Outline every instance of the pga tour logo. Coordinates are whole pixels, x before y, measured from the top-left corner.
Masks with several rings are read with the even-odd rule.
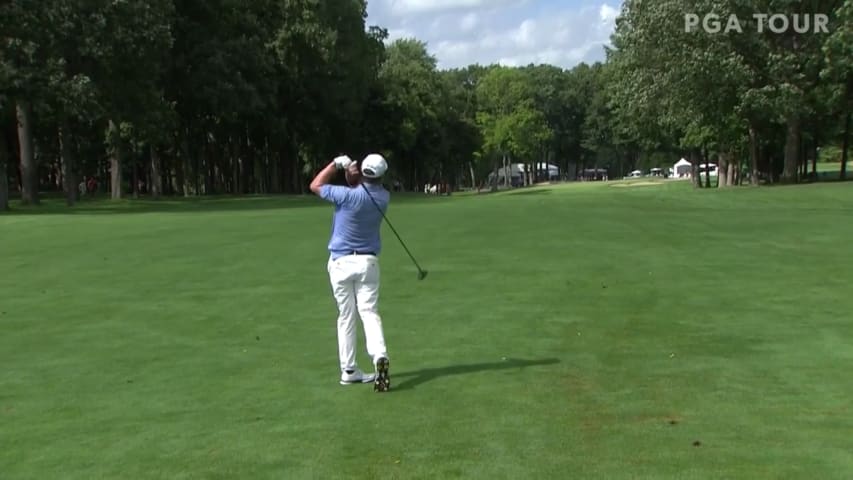
[[[758,33],[763,33],[766,29],[777,34],[793,31],[800,34],[809,33],[829,33],[827,27],[829,19],[827,14],[794,14],[790,16],[783,14],[776,14],[756,13],[751,17],[756,24]],[[685,14],[685,32],[690,33],[700,28],[707,33],[728,33],[732,32],[743,33],[743,23],[737,16],[732,13],[724,23],[718,14],[710,13],[701,18],[696,14]]]

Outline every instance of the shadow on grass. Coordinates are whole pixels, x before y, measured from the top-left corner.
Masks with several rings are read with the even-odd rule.
[[[10,210],[0,214],[13,216],[20,215],[95,215],[153,213],[233,212],[318,207],[330,207],[331,204],[314,195],[281,194],[279,195],[246,195],[242,196],[230,195],[187,197],[163,197],[156,199],[145,197],[114,200],[104,195],[83,198],[72,207],[66,206],[64,198],[54,195],[42,195],[41,204],[36,206],[22,206],[19,201],[10,201]],[[410,204],[426,202],[434,199],[415,193],[393,193],[392,202],[400,204]]]
[[[413,389],[417,386],[438,378],[456,375],[463,375],[486,371],[518,369],[535,366],[540,366],[558,364],[559,360],[554,358],[539,360],[509,359],[495,362],[431,368],[414,371],[395,373],[391,372],[391,392]]]
[[[534,188],[536,189],[527,190],[516,192],[510,192],[506,195],[516,196],[525,195],[543,195],[552,193],[552,189],[548,189]]]

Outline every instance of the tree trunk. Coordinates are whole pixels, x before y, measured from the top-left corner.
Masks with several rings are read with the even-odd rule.
[[[257,185],[255,168],[257,164],[258,153],[255,148],[249,146],[247,149],[247,156],[244,164],[242,182],[247,193],[259,193]]]
[[[718,156],[719,157],[718,174],[718,187],[724,188],[728,186],[728,182],[729,178],[728,175],[730,164],[729,154],[724,152],[720,152]]]
[[[848,111],[846,117],[844,134],[843,139],[842,153],[840,175],[840,180],[844,181],[846,178],[849,144],[850,135],[851,119],[851,112]]]
[[[727,157],[728,162],[726,185],[730,187],[735,185],[735,174],[737,169],[736,167],[738,163],[736,157],[734,153],[730,152]]]
[[[121,147],[120,142],[114,121],[109,119],[110,143],[110,163],[111,185],[111,197],[113,200],[122,198],[122,183],[123,179],[122,174]]]
[[[210,195],[213,191],[213,178],[214,174],[213,165],[213,151],[214,146],[207,141],[208,135],[205,135],[205,140],[202,146],[202,150],[201,155],[202,161],[200,173],[203,175],[203,179],[202,186],[204,195]]]
[[[469,165],[472,189],[475,189],[477,186],[476,181],[476,177],[473,162],[469,162]]]
[[[768,181],[771,185],[775,184],[777,180],[776,175],[775,159],[774,155],[770,154],[767,161],[768,167]],[[767,152],[765,150],[763,154],[767,156]]]
[[[811,175],[814,180],[818,180],[817,169],[817,165],[819,153],[820,137],[816,136],[812,151],[812,170]]]
[[[495,193],[498,189],[499,181],[499,169],[497,160],[493,160],[493,179],[490,183],[490,191]]]
[[[9,194],[7,174],[7,166],[9,154],[6,139],[4,132],[0,131],[0,211],[5,211],[9,210],[9,203],[8,205]]]
[[[162,185],[161,164],[159,155],[155,146],[151,144],[150,149],[150,155],[151,177],[149,187],[149,192],[152,198],[157,199],[162,195]]]
[[[512,159],[508,154],[506,157],[506,170],[504,170],[504,179],[506,182],[504,185],[508,188],[512,188]]]
[[[757,132],[755,126],[751,123],[749,128],[750,172],[750,185],[755,187],[759,186],[759,180],[758,157],[759,157]]]
[[[139,182],[139,170],[138,165],[136,161],[136,152],[132,152],[135,153],[131,156],[135,159],[132,164],[132,179],[130,187],[132,194],[133,199],[138,199],[140,193]]]
[[[268,137],[265,137],[265,143],[262,155],[257,155],[255,158],[255,163],[253,173],[256,184],[256,193],[262,194],[266,194],[268,186],[266,180],[268,176],[268,171],[267,169],[269,153],[269,144]]]
[[[201,188],[200,177],[201,173],[203,152],[203,146],[201,152],[193,152],[192,159],[192,165],[191,172],[192,184],[194,189],[193,194],[195,196],[199,196],[201,193]]]
[[[38,172],[34,157],[32,133],[32,107],[30,103],[26,101],[19,101],[16,107],[18,127],[18,138],[19,142],[22,192],[22,204],[38,205],[40,202],[38,192]]]
[[[63,179],[63,186],[66,198],[66,202],[68,206],[73,206],[77,199],[78,189],[75,171],[75,163],[73,147],[73,140],[67,120],[63,118],[59,131],[59,138],[61,157],[61,171]]]
[[[120,153],[115,149],[110,156],[111,189],[111,199],[120,199],[122,196],[122,183],[123,179],[122,175]]]
[[[268,141],[265,136],[264,146],[259,149],[254,157],[254,164],[252,168],[252,175],[255,193],[260,194],[266,194],[268,189],[267,179],[268,177],[268,162],[269,152]]]
[[[186,172],[187,172],[189,160],[187,154],[187,149],[183,148],[179,154],[177,161],[175,163],[176,172],[175,173],[175,192],[180,195],[184,196],[185,198],[189,196],[188,182]]]
[[[787,119],[787,129],[785,151],[784,165],[781,183],[796,183],[798,179],[797,176],[799,164],[799,158],[801,138],[801,123],[800,119],[797,115],[793,115]]]
[[[232,180],[231,178],[232,186],[232,193],[237,195],[241,195],[245,194],[242,182],[243,160],[241,157],[235,157],[232,162]]]
[[[291,147],[289,150],[292,157],[292,192],[298,194],[304,194],[304,182],[302,182],[301,159],[299,149],[296,147]]]
[[[705,188],[711,188],[710,169],[709,165],[710,161],[709,155],[707,149],[703,149],[702,157],[702,161],[705,166]],[[718,174],[719,175],[719,171]]]
[[[229,154],[229,163],[231,167],[231,193],[239,195],[243,194],[241,178],[242,163],[241,146],[239,139],[235,141],[233,137],[229,136],[228,148]]]
[[[742,151],[737,157],[735,164],[734,177],[734,186],[742,186],[742,180],[743,158]]]
[[[0,160],[0,211],[9,211],[9,205],[8,201],[9,197],[8,182],[6,171],[5,159]],[[0,153],[1,156],[5,156],[5,153]]]
[[[699,163],[697,160],[697,155],[695,151],[691,150],[689,154],[691,166],[691,171],[692,181],[695,188],[702,188],[701,178],[699,172]]]
[[[281,193],[280,182],[280,176],[279,171],[281,162],[277,155],[269,155],[269,169],[268,174],[270,178],[269,186],[270,190],[270,193],[278,194]]]
[[[247,134],[246,141],[246,146],[245,150],[246,154],[242,162],[241,169],[241,180],[242,188],[244,193],[258,193],[256,189],[254,180],[255,172],[254,174],[255,159],[257,156],[257,152]]]

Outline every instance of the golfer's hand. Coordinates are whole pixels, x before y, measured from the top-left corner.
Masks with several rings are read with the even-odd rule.
[[[343,155],[335,158],[333,162],[336,166],[337,169],[347,169],[353,162],[347,155]]]
[[[359,170],[359,166],[357,162],[353,161],[346,170],[346,179],[347,183],[351,186],[356,186],[360,184],[361,180],[361,174]]]

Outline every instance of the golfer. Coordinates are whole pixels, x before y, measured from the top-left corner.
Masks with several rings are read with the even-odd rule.
[[[374,382],[374,390],[385,391],[391,386],[388,371],[389,363],[381,320],[378,310],[380,272],[378,256],[381,250],[380,231],[382,214],[386,211],[391,195],[381,184],[381,180],[387,169],[387,161],[379,154],[369,154],[362,162],[360,172],[356,163],[346,156],[338,156],[316,176],[310,186],[312,192],[335,206],[331,236],[328,247],[330,253],[327,269],[333,293],[339,313],[337,321],[339,356],[341,372],[340,383],[344,385]],[[355,328],[356,313],[360,316],[363,326],[367,352],[372,359],[376,373],[366,374],[357,366],[355,350],[356,334]],[[349,186],[330,185],[338,170],[346,170]]]

